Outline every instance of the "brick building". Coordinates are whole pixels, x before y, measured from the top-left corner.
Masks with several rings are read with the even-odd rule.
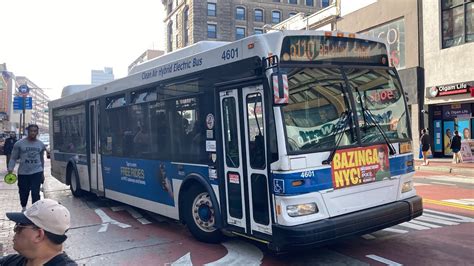
[[[264,33],[264,25],[275,25],[288,18],[301,12],[308,14],[313,13],[330,4],[330,0],[256,0],[252,1],[246,0],[210,0],[206,1],[190,0],[162,0],[166,13],[166,17],[164,21],[166,26],[166,51],[170,52],[175,50],[203,40],[228,41],[233,41],[250,35]]]

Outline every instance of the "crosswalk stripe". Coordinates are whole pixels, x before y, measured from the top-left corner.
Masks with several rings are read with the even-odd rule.
[[[424,215],[417,218],[415,219],[418,220],[429,222],[431,222],[444,225],[451,225],[449,226],[455,225],[459,225],[459,223],[443,220],[434,217],[437,217],[435,216],[431,217],[426,215],[430,215],[428,214],[424,214]]]
[[[431,228],[425,226],[419,225],[414,224],[410,222],[405,222],[398,225],[401,226],[406,227],[408,228],[418,230],[426,230]]]
[[[447,202],[459,204],[470,206],[474,206],[474,200],[470,199],[458,199],[460,200],[454,199],[450,199],[448,200],[444,200],[442,201]]]
[[[391,228],[386,228],[382,230],[384,231],[398,233],[402,234],[407,233],[409,232],[406,230]]]
[[[436,225],[424,222],[418,221],[415,219],[416,220],[411,220],[410,223],[411,223],[424,226],[434,228],[441,228],[441,226]]]

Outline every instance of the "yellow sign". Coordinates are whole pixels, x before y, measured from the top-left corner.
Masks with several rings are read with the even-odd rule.
[[[388,149],[386,145],[376,145],[374,146],[352,149],[338,150],[334,156],[332,163],[332,176],[334,189],[336,189],[373,182],[382,180],[390,177],[390,171],[388,155]]]

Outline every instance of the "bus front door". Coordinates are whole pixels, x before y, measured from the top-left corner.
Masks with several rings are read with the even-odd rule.
[[[235,226],[248,235],[271,234],[271,217],[269,195],[269,187],[266,151],[266,132],[263,90],[263,86],[259,85],[235,89],[220,91],[220,105],[222,129],[224,175],[225,179],[225,194],[228,224]]]
[[[101,163],[99,151],[99,121],[98,123],[99,115],[99,101],[97,100],[89,103],[88,121],[89,129],[88,135],[89,155],[89,165],[90,181],[91,191],[99,194],[103,194],[104,188],[102,175],[101,168]]]

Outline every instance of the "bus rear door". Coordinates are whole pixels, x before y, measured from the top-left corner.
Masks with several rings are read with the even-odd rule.
[[[225,181],[225,194],[228,224],[234,226],[247,235],[255,235],[262,234],[271,235],[271,218],[269,194],[269,185],[266,152],[266,132],[263,90],[263,85],[240,88],[228,89],[220,92],[220,103],[223,155],[223,166]]]
[[[99,150],[99,102],[100,101],[97,100],[89,102],[88,122],[89,128],[88,136],[89,154],[89,165],[90,181],[91,191],[99,194],[99,195],[103,194],[104,188],[101,167],[101,163]]]

